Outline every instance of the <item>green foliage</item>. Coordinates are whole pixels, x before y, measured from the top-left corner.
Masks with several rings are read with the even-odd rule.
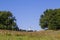
[[[40,20],[40,24],[41,28],[45,29],[46,28],[53,30],[59,30],[60,28],[60,9],[48,9],[45,11],[44,12],[43,16],[42,14]]]
[[[17,30],[18,28],[17,24],[16,23],[16,19],[15,18],[10,11],[0,11],[0,29],[4,29],[13,30]]]

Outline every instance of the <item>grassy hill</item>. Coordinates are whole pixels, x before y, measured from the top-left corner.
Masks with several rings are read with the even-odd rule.
[[[4,30],[0,30],[0,40],[60,40],[60,31],[55,31],[49,30],[45,31],[33,32],[22,32],[16,31]]]

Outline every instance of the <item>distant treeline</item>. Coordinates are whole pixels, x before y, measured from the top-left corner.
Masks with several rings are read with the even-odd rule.
[[[19,29],[19,31],[26,32],[33,32],[33,30],[27,30]]]

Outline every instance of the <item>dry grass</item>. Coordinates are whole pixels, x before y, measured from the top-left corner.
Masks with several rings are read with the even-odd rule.
[[[21,39],[21,40],[60,40],[60,31],[47,30],[47,31],[38,31],[38,32],[20,32],[20,31],[0,30],[0,36],[1,38],[0,38],[2,40],[3,37],[6,38],[6,40],[8,40],[9,39],[10,40],[11,39],[11,40],[20,40]],[[7,38],[6,37],[7,37]]]

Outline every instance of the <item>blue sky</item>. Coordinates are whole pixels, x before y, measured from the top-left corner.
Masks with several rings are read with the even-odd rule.
[[[29,30],[27,29],[37,30],[41,30],[41,27],[39,25],[39,19],[41,14],[43,14],[43,12],[47,9],[51,9],[60,8],[60,0],[0,0],[0,11],[11,11],[16,18],[17,20],[17,26],[18,24],[19,28]]]

